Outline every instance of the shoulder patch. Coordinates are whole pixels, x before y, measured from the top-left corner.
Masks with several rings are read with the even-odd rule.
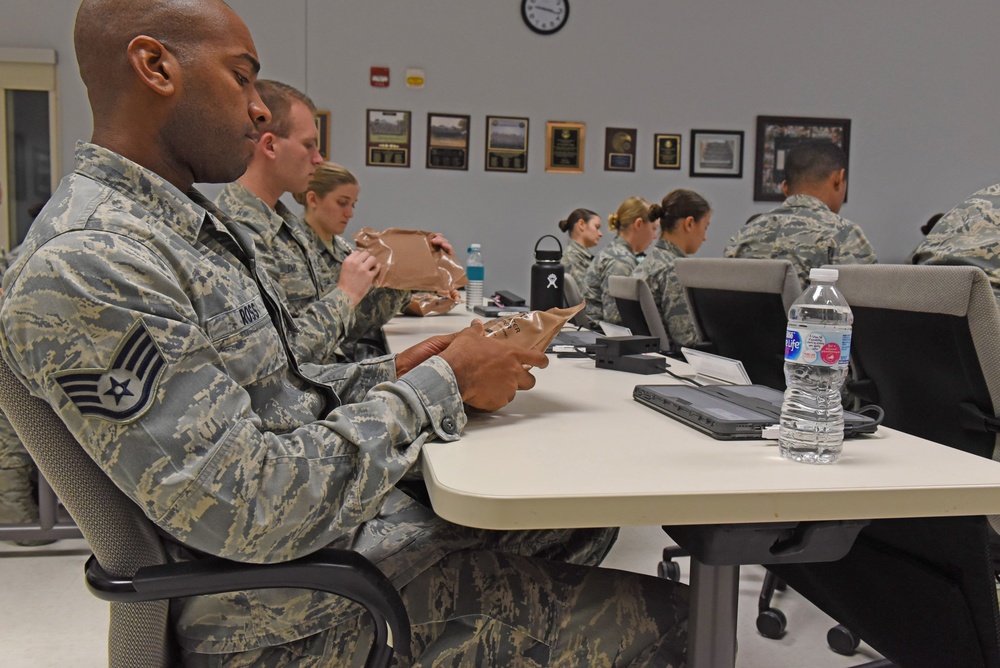
[[[137,320],[123,338],[108,368],[65,371],[53,374],[53,378],[83,415],[119,422],[128,422],[141,416],[150,406],[165,363],[164,358],[142,320]]]

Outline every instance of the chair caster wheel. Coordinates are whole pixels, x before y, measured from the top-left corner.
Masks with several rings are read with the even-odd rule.
[[[756,626],[759,633],[763,636],[770,639],[778,639],[783,636],[787,625],[787,620],[784,614],[779,610],[772,607],[758,613],[756,620]]]
[[[844,656],[850,656],[854,654],[860,643],[860,638],[851,631],[842,625],[837,625],[829,630],[827,634],[827,640],[828,644],[833,651]]]
[[[658,564],[657,571],[658,577],[674,581],[680,581],[680,566],[676,562],[670,561],[662,561]]]

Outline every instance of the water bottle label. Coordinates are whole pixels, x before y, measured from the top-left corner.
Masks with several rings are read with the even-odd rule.
[[[785,352],[785,361],[817,366],[836,367],[848,367],[851,339],[850,328],[825,326],[800,323],[789,323],[786,333]]]
[[[468,266],[466,270],[467,277],[469,281],[477,280],[481,281],[484,280],[484,266]]]

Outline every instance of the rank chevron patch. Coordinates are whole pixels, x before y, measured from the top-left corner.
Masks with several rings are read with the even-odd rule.
[[[123,338],[108,369],[94,369],[63,371],[52,376],[83,415],[103,418],[113,421],[125,422],[141,416],[149,407],[165,363],[162,355],[142,320],[137,320]]]

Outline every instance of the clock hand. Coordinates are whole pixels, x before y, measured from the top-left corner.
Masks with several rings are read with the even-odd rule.
[[[544,11],[554,14],[558,15],[562,13],[563,12],[559,11],[546,7],[538,6],[536,6],[532,9]]]

